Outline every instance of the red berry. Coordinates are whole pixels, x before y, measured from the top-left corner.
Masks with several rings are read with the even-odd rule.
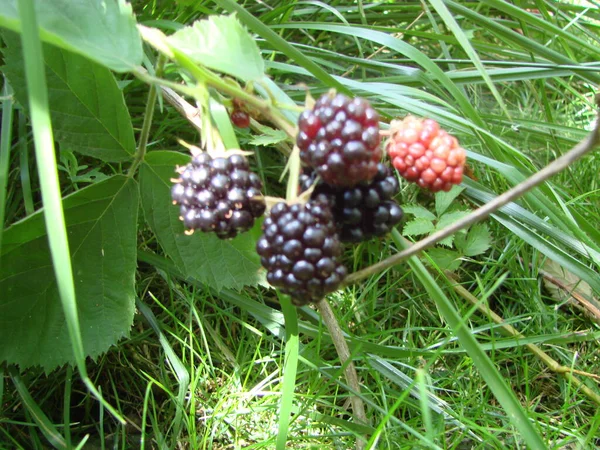
[[[249,115],[245,112],[241,110],[237,109],[234,109],[231,114],[230,117],[234,125],[240,128],[248,128],[250,125],[250,119]]]
[[[408,115],[404,120],[394,120],[390,125],[390,137],[385,146],[394,166],[403,178],[409,181],[416,182],[421,187],[436,192],[441,190],[449,191],[453,185],[461,183],[466,159],[466,152],[458,143],[457,139],[440,128],[439,124],[433,119],[421,119]]]
[[[313,109],[304,111],[299,118],[297,142],[302,162],[312,168],[329,185],[340,187],[351,187],[363,181],[371,181],[377,173],[377,165],[381,158],[379,127],[379,116],[366,99],[358,98],[352,99],[340,94],[336,95],[326,94],[318,99]]]

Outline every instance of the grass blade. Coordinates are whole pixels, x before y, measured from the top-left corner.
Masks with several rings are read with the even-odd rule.
[[[12,367],[8,369],[8,371],[18,393],[22,401],[38,426],[42,433],[53,447],[59,449],[66,449],[68,448],[64,438],[58,431],[54,425],[44,413],[32,397],[20,376],[16,368]]]
[[[506,412],[507,417],[518,430],[531,449],[545,450],[546,447],[541,437],[532,424],[526,412],[518,401],[516,397],[485,352],[481,349],[477,341],[467,327],[455,308],[420,260],[415,257],[412,257],[407,261],[421,283],[435,302],[439,310],[456,335],[459,341],[473,360],[482,377]],[[402,250],[409,247],[397,230],[393,230],[392,235],[395,242]]]
[[[19,13],[22,24],[22,40],[30,111],[38,170],[44,207],[44,215],[56,278],[70,338],[78,368],[83,381],[96,398],[124,425],[125,421],[112,406],[107,403],[96,389],[87,374],[85,356],[79,323],[70,255],[58,176],[45,75],[44,62],[33,0],[24,0],[19,2]]]

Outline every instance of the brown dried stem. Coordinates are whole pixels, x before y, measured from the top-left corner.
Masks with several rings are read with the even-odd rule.
[[[600,376],[590,373],[577,370],[571,368],[560,364],[535,344],[525,344],[526,347],[552,371],[566,378],[571,384],[579,389],[591,400],[600,405],[600,395],[590,388],[573,374],[578,374],[598,381]],[[505,334],[518,339],[525,339],[524,335],[510,325],[504,322],[503,318],[489,309],[488,305],[482,302],[461,285],[453,283],[452,287],[460,296],[468,301],[475,306],[479,311],[488,316],[497,324],[501,325],[501,329]],[[449,279],[454,279],[455,275],[447,271],[445,272]]]
[[[356,393],[360,393],[360,386],[356,369],[351,358],[349,349],[342,331],[331,307],[326,299],[317,303],[317,307],[330,334],[340,360],[342,366],[346,365],[344,372],[346,380],[351,389]],[[358,422],[362,424],[368,424],[363,401],[358,395],[352,395],[350,398],[354,415]],[[358,437],[355,445],[357,450],[364,448],[364,442]]]

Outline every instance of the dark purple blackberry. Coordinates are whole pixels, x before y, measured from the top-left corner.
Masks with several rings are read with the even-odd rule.
[[[363,182],[354,187],[345,189],[332,187],[325,183],[319,181],[311,196],[312,200],[327,203],[331,208],[340,238],[341,242],[358,242],[386,234],[403,219],[403,212],[399,205],[392,199],[399,191],[399,185],[390,168],[379,162],[376,177],[370,182]],[[317,174],[313,173],[301,175],[300,184],[303,191],[308,189],[314,182]]]
[[[186,228],[192,231],[214,232],[221,239],[234,238],[238,233],[246,231],[254,225],[254,220],[264,214],[266,205],[261,191],[262,183],[257,175],[249,171],[248,160],[241,154],[232,154],[227,157],[217,157],[213,159],[209,154],[203,153],[194,157],[191,163],[181,170],[180,180],[173,186],[171,191],[173,202],[180,205],[180,217]]]
[[[348,187],[373,179],[377,172],[377,165],[381,157],[378,113],[372,108],[367,100],[360,98],[351,99],[341,94],[334,95],[326,94],[318,99],[313,109],[304,111],[299,118],[297,141],[302,162],[313,169],[329,186]]]
[[[270,215],[263,222],[263,234],[257,243],[257,251],[261,258],[261,264],[268,270],[267,279],[272,286],[280,288],[282,292],[290,295],[294,304],[300,306],[313,302],[318,302],[327,294],[336,291],[348,272],[340,261],[342,249],[333,222],[331,211],[326,205],[310,202],[305,205],[299,204],[287,205],[283,201],[272,207]]]

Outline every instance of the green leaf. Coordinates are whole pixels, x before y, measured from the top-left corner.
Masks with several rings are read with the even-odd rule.
[[[455,237],[455,235],[451,235],[439,241],[438,244],[441,245],[451,248],[453,245]]]
[[[123,96],[112,73],[107,69],[79,55],[48,45],[44,45],[44,55],[52,122],[55,138],[62,146],[74,151],[106,161],[117,162],[130,160],[135,152],[135,142],[132,124]],[[22,54],[19,36],[11,32],[3,32],[3,36],[7,46],[4,50],[5,64],[2,69],[8,77],[14,89],[16,97],[22,105],[28,105],[28,95],[26,87]]]
[[[238,78],[247,82],[260,79],[264,74],[264,63],[255,40],[242,25],[234,15],[228,16],[211,16],[207,19],[196,21],[193,25],[185,27],[166,39],[171,48],[182,52],[195,62],[212,69]]]
[[[442,215],[448,208],[452,203],[462,192],[466,188],[459,186],[454,185],[449,192],[445,192],[441,191],[435,194],[435,207],[436,213],[438,217]]]
[[[433,224],[430,220],[426,219],[417,218],[410,221],[405,224],[402,232],[404,236],[415,236],[424,235],[430,233],[434,228]]]
[[[466,237],[462,237],[456,239],[457,248],[459,248],[465,256],[475,256],[483,253],[491,246],[491,235],[488,226],[484,222],[479,224],[476,224],[471,227]]]
[[[212,234],[198,232],[190,236],[184,234],[184,227],[179,218],[179,208],[172,204],[170,192],[171,183],[169,179],[177,175],[174,170],[177,165],[186,165],[190,158],[181,153],[164,151],[155,151],[148,154],[140,169],[140,186],[142,197],[142,204],[146,219],[163,249],[185,275],[196,279],[218,290],[225,288],[239,289],[247,285],[254,285],[265,282],[265,275],[255,249],[255,245],[260,233],[260,227],[258,222],[254,228],[230,241],[221,240]]]
[[[442,248],[433,248],[428,250],[427,249],[427,254],[438,268],[443,271],[444,270],[454,271],[459,268],[462,262],[459,253],[453,250],[446,249]]]
[[[136,182],[123,176],[115,176],[105,181],[82,189],[67,197],[63,201],[74,274],[79,316],[85,353],[93,359],[128,334],[134,315],[138,196]],[[0,260],[0,292],[6,293],[0,299],[0,360],[26,368],[39,365],[47,372],[62,364],[75,362],[73,355],[53,270],[42,211],[39,211],[6,230]]]
[[[469,215],[470,211],[452,211],[441,215],[435,226],[435,231],[440,230],[461,219],[468,215]]]
[[[260,130],[263,134],[253,137],[249,143],[250,145],[261,146],[271,146],[277,144],[286,140],[287,136],[285,132],[281,130],[275,129],[265,126],[261,126]]]
[[[405,214],[411,214],[415,216],[415,218],[427,219],[432,221],[436,219],[435,215],[424,207],[420,205],[412,204],[408,204],[406,205],[402,205],[402,208]]]
[[[131,6],[123,0],[36,0],[35,6],[41,40],[86,57],[115,71],[120,72],[130,71],[141,64],[143,55],[141,41],[132,12]],[[19,0],[3,0],[0,4],[0,26],[19,32],[21,28],[17,5]]]

